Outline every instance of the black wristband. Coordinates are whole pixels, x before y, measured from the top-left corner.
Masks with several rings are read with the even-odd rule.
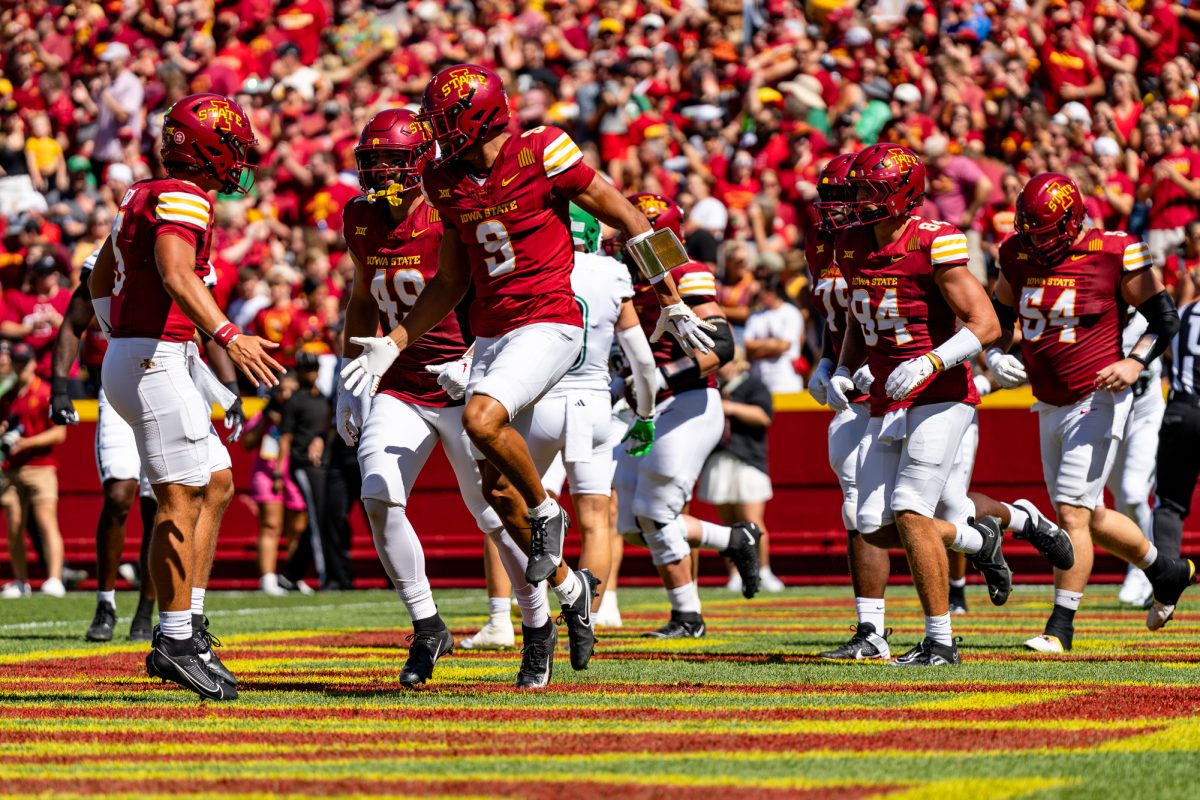
[[[240,391],[238,383],[236,379],[235,380],[227,381],[223,382],[224,387],[231,391],[235,395],[240,395]]]
[[[69,379],[65,377],[52,377],[51,382],[51,394],[59,396],[69,395]]]

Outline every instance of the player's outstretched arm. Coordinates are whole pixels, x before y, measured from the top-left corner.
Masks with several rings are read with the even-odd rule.
[[[87,282],[81,282],[73,292],[53,346],[51,367],[52,371],[50,417],[56,425],[78,425],[79,418],[68,393],[67,384],[71,368],[78,356],[80,337],[95,316]]]
[[[267,352],[279,345],[256,336],[241,333],[223,314],[209,291],[195,271],[195,247],[178,236],[166,234],[158,237],[155,243],[155,258],[164,288],[188,318],[226,350],[234,364],[245,373],[255,386],[262,384],[273,386],[278,384],[277,374],[283,374],[284,368]],[[101,267],[98,259],[97,270]]]
[[[647,419],[653,417],[657,390],[657,368],[650,344],[642,328],[632,301],[626,300],[622,302],[616,326],[616,339],[631,367],[636,397],[636,412],[638,416]]]
[[[1000,336],[986,354],[986,364],[1001,388],[1015,388],[1027,380],[1027,375],[1023,363],[1015,356],[1008,353],[1012,346],[1016,333],[1017,318],[1014,293],[1005,276],[1001,274],[995,286],[992,299],[993,309],[1000,325]]]
[[[422,336],[439,323],[456,308],[466,294],[470,281],[469,265],[458,230],[443,218],[443,233],[439,253],[439,266],[437,274],[428,282],[411,310],[397,328],[389,334],[401,350]]]

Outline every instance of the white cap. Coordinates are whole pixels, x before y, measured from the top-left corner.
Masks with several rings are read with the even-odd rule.
[[[102,62],[110,62],[120,60],[124,61],[129,59],[131,54],[129,48],[124,44],[120,42],[110,42],[105,48],[99,58]]]
[[[910,83],[902,83],[893,89],[893,98],[899,102],[904,104],[920,102],[922,96],[919,88]]]
[[[640,18],[639,23],[642,27],[663,28],[666,24],[664,18],[658,14],[651,13]]]
[[[786,81],[779,84],[778,89],[782,92],[786,92],[794,96],[800,103],[809,108],[821,110],[825,109],[827,105],[822,96],[822,86],[819,80],[815,76],[803,74],[790,81]]]
[[[923,145],[926,158],[935,158],[939,157],[947,152],[949,143],[947,138],[939,134],[935,134],[924,139]]]
[[[1108,156],[1115,157],[1119,157],[1121,153],[1121,148],[1115,139],[1107,136],[1103,136],[1097,138],[1093,143],[1093,153],[1095,157],[1103,157]]]
[[[845,37],[845,43],[849,46],[864,46],[872,40],[872,36],[870,32],[867,28],[860,26],[854,26],[847,30]]]
[[[119,162],[114,162],[109,165],[105,173],[105,180],[128,184],[132,184],[134,179],[132,168],[126,164]]]
[[[1061,110],[1068,120],[1080,123],[1086,126],[1090,127],[1092,123],[1092,119],[1089,111],[1083,104],[1076,101],[1072,101],[1063,105]]]

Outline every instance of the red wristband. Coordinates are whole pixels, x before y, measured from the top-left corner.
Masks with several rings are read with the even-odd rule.
[[[242,333],[237,326],[230,322],[226,321],[217,328],[213,333],[213,340],[223,348],[226,347]]]

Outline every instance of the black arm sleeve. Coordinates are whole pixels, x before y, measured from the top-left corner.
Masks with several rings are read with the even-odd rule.
[[[727,320],[723,317],[709,317],[705,321],[715,326],[715,330],[707,332],[713,341],[713,351],[722,366],[733,359],[735,352],[735,344],[733,334]]]
[[[1147,320],[1148,329],[1133,347],[1129,357],[1140,362],[1145,366],[1164,353],[1179,330],[1181,323],[1173,301],[1169,293],[1164,289],[1138,306],[1137,311]]]
[[[993,295],[991,299],[992,304],[999,321],[1002,330],[1007,331],[1012,330],[1017,320],[1017,316],[1015,308],[1007,304],[1001,302]]]
[[[695,388],[696,381],[701,379],[701,370],[694,358],[686,357],[659,368],[668,387],[677,392]],[[724,317],[711,317],[704,320],[714,325],[715,330],[706,332],[714,342],[712,351],[718,358],[720,366],[734,359],[735,347],[732,331]]]

